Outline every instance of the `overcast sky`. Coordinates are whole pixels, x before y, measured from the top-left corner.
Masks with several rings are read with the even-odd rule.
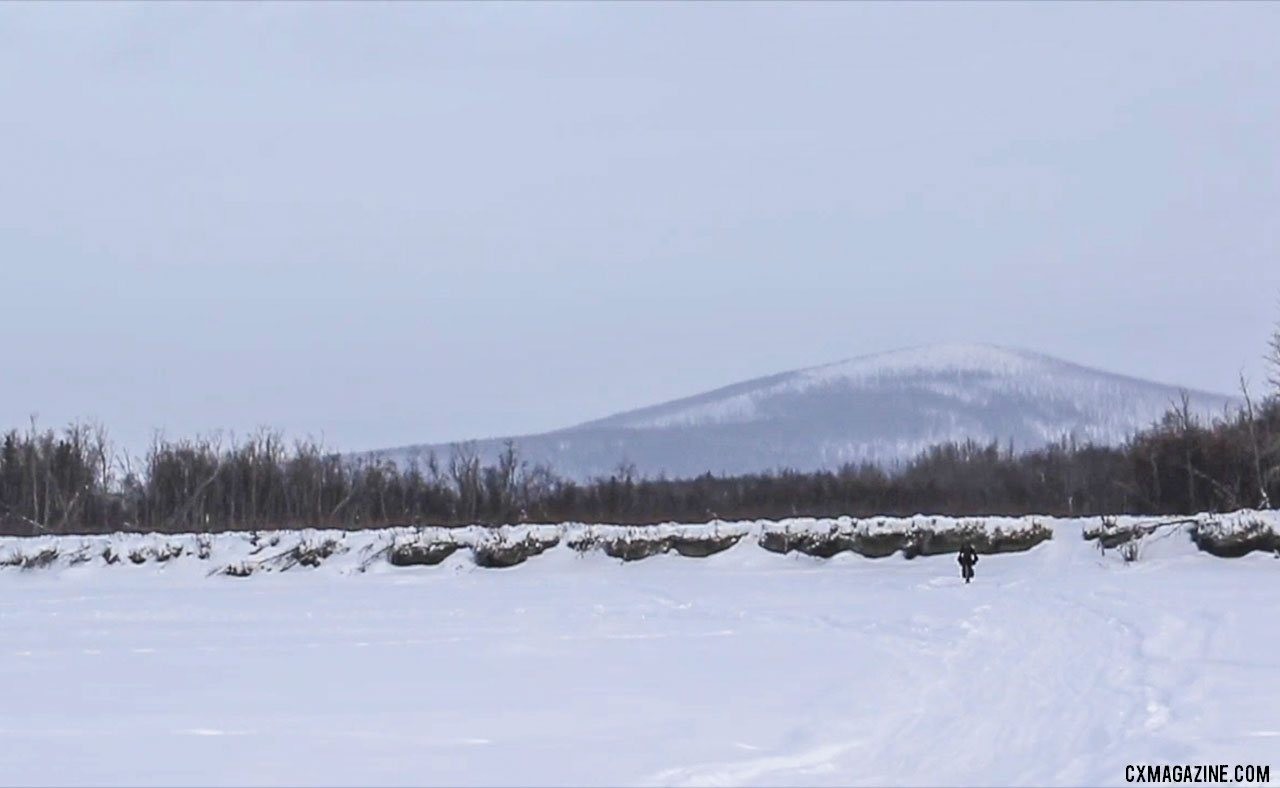
[[[1023,347],[1156,380],[1227,392],[1242,368],[1261,384],[1263,343],[1280,303],[1280,5],[587,4],[229,4],[0,5],[0,311],[5,329],[0,401],[3,426],[97,418],[133,448],[161,427],[171,436],[270,425],[347,450],[544,430],[778,371],[897,347],[943,341],[984,341]]]

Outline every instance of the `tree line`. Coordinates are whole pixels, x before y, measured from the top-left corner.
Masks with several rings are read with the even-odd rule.
[[[901,467],[888,469],[866,464],[819,472],[783,471],[728,477],[706,475],[688,479],[641,478],[628,466],[585,483],[562,478],[549,467],[526,463],[510,443],[494,464],[483,464],[473,445],[459,444],[443,462],[434,456],[404,468],[379,460],[353,461],[312,441],[286,442],[280,434],[264,429],[239,442],[207,438],[156,441],[141,460],[115,454],[103,428],[76,423],[59,432],[30,427],[5,433],[0,448],[0,534],[21,535],[139,531],[180,532],[325,527],[354,529],[401,525],[539,522],[644,523],[809,516],[1035,514],[1078,516],[1119,513],[1178,514],[1269,506],[1280,498],[1280,330],[1271,342],[1275,392],[1256,403],[1243,386],[1245,406],[1206,422],[1192,412],[1186,399],[1172,405],[1162,420],[1118,446],[1079,445],[1068,438],[1039,450],[1016,454],[995,444],[949,443],[932,447]]]

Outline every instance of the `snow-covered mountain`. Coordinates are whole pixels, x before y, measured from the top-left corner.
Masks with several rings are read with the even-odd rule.
[[[988,345],[946,344],[887,352],[750,380],[693,396],[542,434],[511,437],[526,460],[546,463],[563,475],[581,479],[610,473],[623,462],[631,462],[642,476],[687,477],[703,473],[732,474],[786,468],[805,470],[837,467],[844,463],[870,461],[891,467],[940,442],[967,439],[1012,443],[1017,451],[1032,449],[1071,435],[1081,442],[1116,443],[1158,419],[1180,396],[1184,389],[1093,369],[1032,352]],[[1208,392],[1188,391],[1193,408],[1202,415],[1220,414],[1235,405],[1234,398]],[[444,444],[405,447],[373,453],[403,463],[433,452],[445,459],[452,447]],[[477,441],[482,456],[493,458],[508,438]]]

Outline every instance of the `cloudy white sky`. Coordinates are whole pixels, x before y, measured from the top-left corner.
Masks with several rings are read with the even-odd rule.
[[[3,426],[98,418],[126,445],[140,446],[157,427],[172,435],[269,425],[346,450],[543,430],[773,372],[901,346],[960,340],[1005,343],[1166,382],[1227,391],[1241,368],[1260,381],[1263,341],[1280,304],[1280,5],[577,4],[231,4],[0,5],[0,312],[6,332],[0,403]]]

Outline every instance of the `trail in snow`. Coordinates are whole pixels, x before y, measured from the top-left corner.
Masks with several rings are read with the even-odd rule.
[[[1080,540],[1078,523],[1059,521],[1055,540],[1024,554],[984,556],[974,585],[962,584],[953,557],[871,560],[848,554],[829,560],[773,555],[746,542],[708,560],[661,556],[627,564],[559,549],[510,570],[476,570],[460,553],[443,565],[348,576],[325,569],[240,578],[207,578],[198,567],[103,567],[0,573],[1,782],[13,784],[121,783],[524,784],[1114,784],[1123,782],[1125,764],[1141,762],[1261,763],[1280,767],[1280,690],[1274,680],[1280,660],[1273,620],[1280,589],[1280,562],[1264,555],[1226,561],[1195,552],[1182,538],[1160,540],[1133,566]]]

